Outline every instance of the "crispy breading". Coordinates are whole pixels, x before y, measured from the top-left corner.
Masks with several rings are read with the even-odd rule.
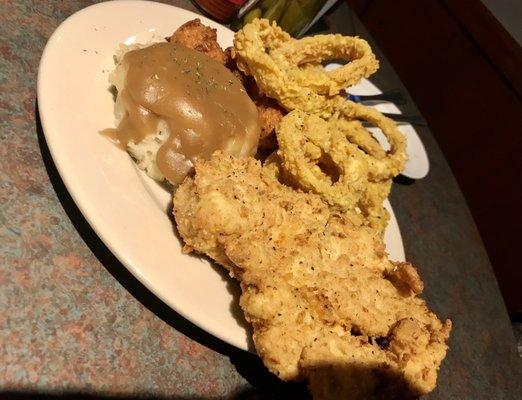
[[[167,40],[198,51],[203,53],[224,65],[226,61],[225,53],[217,42],[217,34],[216,29],[211,28],[201,23],[200,19],[195,19],[185,23],[178,28]]]
[[[225,58],[225,65],[230,71],[236,75],[236,76],[243,84],[246,87],[247,80],[251,80],[254,78],[251,78],[246,75],[238,69],[236,62],[232,54],[232,47],[229,47],[224,50]]]
[[[286,112],[276,101],[265,96],[253,97],[249,94],[256,105],[258,112],[259,123],[261,128],[260,137],[259,148],[267,150],[274,150],[277,146],[277,141],[275,131]]]
[[[435,387],[437,371],[446,353],[451,321],[442,323],[417,294],[422,290],[422,284],[415,268],[409,263],[394,263],[388,260],[381,237],[369,228],[354,226],[330,207],[317,195],[294,190],[281,184],[254,159],[240,160],[216,152],[210,161],[197,163],[195,177],[187,179],[177,190],[174,197],[174,216],[187,251],[193,250],[208,255],[228,269],[231,275],[240,281],[242,290],[240,304],[254,329],[253,337],[257,351],[268,368],[284,380],[308,379],[315,398],[329,399],[383,397],[393,394],[416,395],[427,393]]]

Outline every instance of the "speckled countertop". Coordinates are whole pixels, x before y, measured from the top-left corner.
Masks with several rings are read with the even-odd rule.
[[[282,384],[266,372],[256,357],[233,348],[208,335],[169,309],[136,281],[105,247],[90,228],[71,200],[52,163],[38,121],[35,84],[39,60],[46,41],[56,27],[69,15],[93,2],[89,1],[0,1],[0,202],[0,397],[32,398],[40,394],[51,394],[51,398],[111,398],[115,396],[187,399],[233,398],[256,399],[303,397],[306,391],[300,384]],[[498,399],[521,398],[521,367],[509,321],[486,253],[464,200],[445,160],[428,129],[419,129],[431,159],[431,173],[426,179],[410,184],[396,184],[391,199],[402,230],[408,259],[417,264],[426,283],[425,297],[439,315],[452,318],[454,324],[448,356],[442,367],[438,388],[429,398],[454,399]],[[384,89],[402,87],[393,71],[376,48],[383,65],[373,80]],[[349,13],[343,3],[328,18],[331,30],[345,32]],[[195,9],[188,1],[177,0],[169,3]],[[363,28],[356,24],[357,33],[368,38]]]

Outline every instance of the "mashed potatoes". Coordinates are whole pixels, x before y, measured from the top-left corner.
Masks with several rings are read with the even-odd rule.
[[[238,79],[221,64],[199,52],[174,43],[162,41],[151,45],[121,45],[115,57],[116,65],[108,80],[116,88],[115,115],[117,128],[103,131],[133,156],[138,166],[152,178],[161,181],[166,179],[173,184],[179,184],[192,171],[194,162],[198,159],[208,159],[215,150],[223,150],[239,158],[255,155],[259,138],[259,127],[257,109]]]
[[[143,170],[148,176],[158,181],[163,181],[165,178],[159,169],[156,160],[156,155],[160,147],[170,135],[170,129],[164,121],[159,121],[157,128],[154,132],[146,137],[141,141],[137,143],[129,142],[126,149],[136,162],[139,168]],[[125,54],[130,51],[144,48],[152,44],[164,41],[160,37],[147,44],[136,44],[130,45],[120,44],[114,57],[116,66],[109,76],[109,83],[115,87],[116,91],[116,95],[114,111],[115,117],[115,126],[119,125],[125,115],[126,111],[120,95],[125,85],[126,72],[125,68],[121,62]]]

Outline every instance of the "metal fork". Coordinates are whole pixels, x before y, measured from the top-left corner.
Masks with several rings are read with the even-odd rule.
[[[385,92],[375,95],[362,95],[348,94],[347,99],[357,103],[362,102],[366,103],[375,102],[391,102],[398,105],[403,105],[407,103],[406,99],[402,93],[398,90],[393,90]]]
[[[400,114],[386,113],[382,113],[382,114],[400,124],[408,124],[420,126],[427,126],[427,124],[426,120],[422,117],[418,115],[408,115]]]
[[[389,113],[381,113],[385,116],[397,122],[397,124],[402,125],[408,124],[418,126],[427,126],[427,123],[421,116],[413,115],[395,114]],[[366,127],[372,127],[375,126],[367,122],[363,121],[363,125]]]
[[[395,90],[390,91],[375,95],[359,95],[349,94],[347,99],[357,103],[372,104],[376,104],[384,102],[390,102],[399,105],[403,105],[407,103],[406,99],[401,91]],[[382,114],[399,123],[421,126],[427,126],[427,122],[420,116],[416,115],[410,115],[387,113]]]

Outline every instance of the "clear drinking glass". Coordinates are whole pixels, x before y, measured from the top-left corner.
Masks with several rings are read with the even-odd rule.
[[[293,36],[297,36],[313,19],[325,4],[327,0],[260,0],[246,13],[240,18],[233,21],[231,25],[232,29],[237,30],[254,19],[257,18],[265,18],[271,21],[276,21],[278,25]]]

